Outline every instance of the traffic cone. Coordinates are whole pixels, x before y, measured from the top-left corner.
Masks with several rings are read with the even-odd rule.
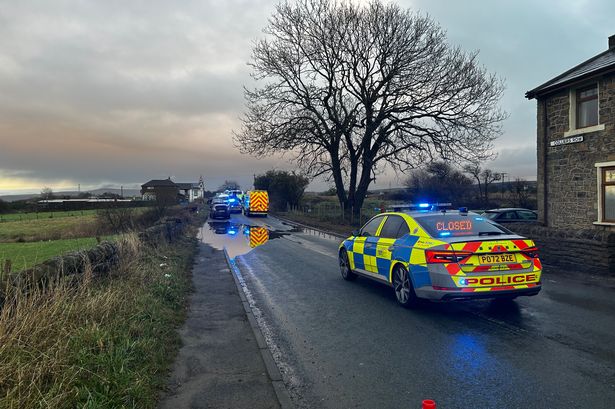
[[[422,409],[436,409],[436,404],[434,400],[427,399],[422,401]]]

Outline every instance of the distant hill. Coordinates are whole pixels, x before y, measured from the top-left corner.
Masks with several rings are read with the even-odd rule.
[[[21,200],[26,200],[38,197],[40,195],[37,193],[33,193],[31,194],[26,194],[8,195],[0,196],[0,200],[1,199],[5,201],[10,202]],[[94,195],[100,195],[104,193],[109,193],[120,194],[122,189],[110,188],[100,188],[94,190],[86,191]],[[123,189],[124,197],[129,198],[135,196],[140,196],[140,189]],[[80,193],[77,191],[58,191],[53,194],[60,197],[63,196],[76,196]]]

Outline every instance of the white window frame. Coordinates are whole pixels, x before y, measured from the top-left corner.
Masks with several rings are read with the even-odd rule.
[[[577,128],[576,124],[577,118],[577,107],[576,98],[578,89],[587,87],[593,83],[591,82],[569,89],[569,130],[564,133],[564,137],[579,135],[593,132],[605,130],[605,125],[600,122],[600,82],[596,80],[598,107],[598,124],[593,126],[581,128]]]
[[[602,194],[602,169],[606,167],[615,167],[615,161],[610,161],[608,162],[604,162],[596,163],[595,166],[597,169],[597,199],[598,217],[598,221],[594,222],[593,225],[615,226],[615,223],[611,222],[606,222],[604,221],[602,205],[603,201]]]

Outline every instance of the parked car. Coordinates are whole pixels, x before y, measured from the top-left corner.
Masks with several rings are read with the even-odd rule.
[[[497,209],[493,209],[487,210],[481,214],[494,222],[501,223],[524,222],[528,223],[537,222],[537,213],[533,210],[521,208],[499,208]]]
[[[228,195],[229,205],[231,213],[242,213],[242,204],[244,195],[241,190],[225,190],[224,194]]]
[[[228,197],[227,195],[218,195],[211,199],[210,210],[210,215],[211,219],[221,217],[221,218],[230,219],[230,209]]]
[[[386,212],[375,216],[362,227],[341,243],[339,250],[339,264],[342,277],[350,282],[360,275],[386,284],[393,287],[398,302],[405,307],[413,307],[422,299],[446,301],[451,300],[487,298],[512,299],[516,297],[537,295],[541,288],[542,265],[538,257],[538,251],[533,241],[512,232],[505,227],[464,209],[447,211],[420,207],[404,211]]]

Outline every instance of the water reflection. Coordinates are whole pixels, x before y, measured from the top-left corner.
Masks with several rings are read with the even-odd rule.
[[[277,238],[282,234],[272,234],[266,227],[260,226],[254,226],[243,224],[235,223],[231,221],[209,221],[202,227],[200,236],[202,241],[218,249],[226,249],[231,258],[244,254],[256,247],[263,245],[271,238]]]

